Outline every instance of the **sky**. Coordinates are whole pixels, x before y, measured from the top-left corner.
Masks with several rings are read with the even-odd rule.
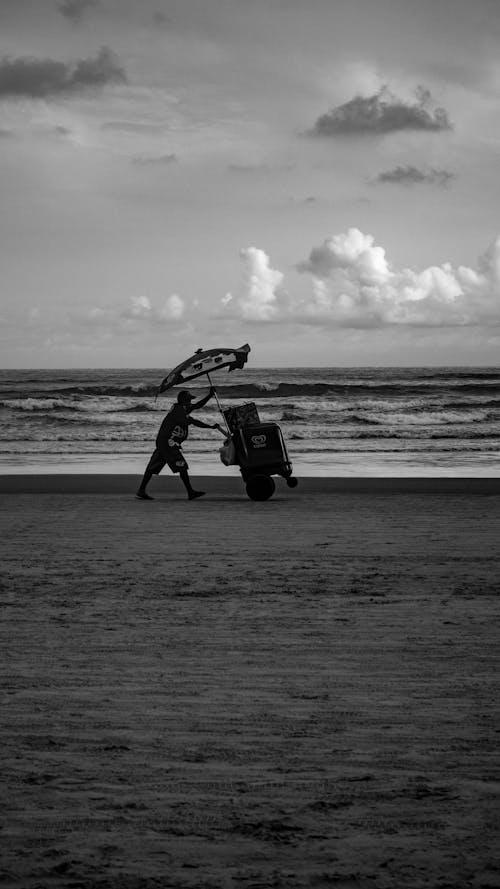
[[[500,0],[212,0],[0,0],[0,367],[173,367],[198,348],[235,347],[249,341],[253,366],[500,365]]]

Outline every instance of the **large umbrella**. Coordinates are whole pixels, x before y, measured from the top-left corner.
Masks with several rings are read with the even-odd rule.
[[[234,349],[227,348],[203,350],[199,348],[195,354],[174,368],[163,380],[159,388],[159,394],[177,385],[181,385],[200,376],[222,368],[226,368],[230,371],[242,368],[247,361],[250,350],[250,346],[246,344],[241,347]]]
[[[198,349],[195,354],[178,365],[165,377],[159,387],[158,394],[178,385],[182,385],[189,381],[206,374],[211,385],[210,372],[225,368],[229,371],[243,368],[248,359],[248,355],[250,351],[250,346],[246,344],[236,349],[226,348]],[[222,409],[216,393],[215,393],[218,406],[222,414]]]

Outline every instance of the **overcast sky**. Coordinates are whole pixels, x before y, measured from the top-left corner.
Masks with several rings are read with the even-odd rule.
[[[500,2],[493,0],[195,0],[0,0],[0,366],[7,367],[173,366],[198,347],[252,345],[252,365],[341,365],[500,364]]]

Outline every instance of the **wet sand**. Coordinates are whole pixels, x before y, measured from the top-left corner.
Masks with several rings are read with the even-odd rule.
[[[406,479],[306,479],[293,491],[279,481],[277,495],[267,503],[249,502],[239,479],[206,479],[207,498],[187,503],[177,478],[154,479],[154,503],[133,500],[134,477],[39,477],[28,479],[0,478],[2,722],[2,864],[4,886],[148,889],[155,887],[381,887],[497,887],[500,881],[499,738],[500,480]]]

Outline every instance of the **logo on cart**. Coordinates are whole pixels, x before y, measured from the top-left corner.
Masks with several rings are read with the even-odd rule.
[[[255,435],[251,436],[251,441],[254,447],[259,448],[265,447],[266,443],[266,435]]]

